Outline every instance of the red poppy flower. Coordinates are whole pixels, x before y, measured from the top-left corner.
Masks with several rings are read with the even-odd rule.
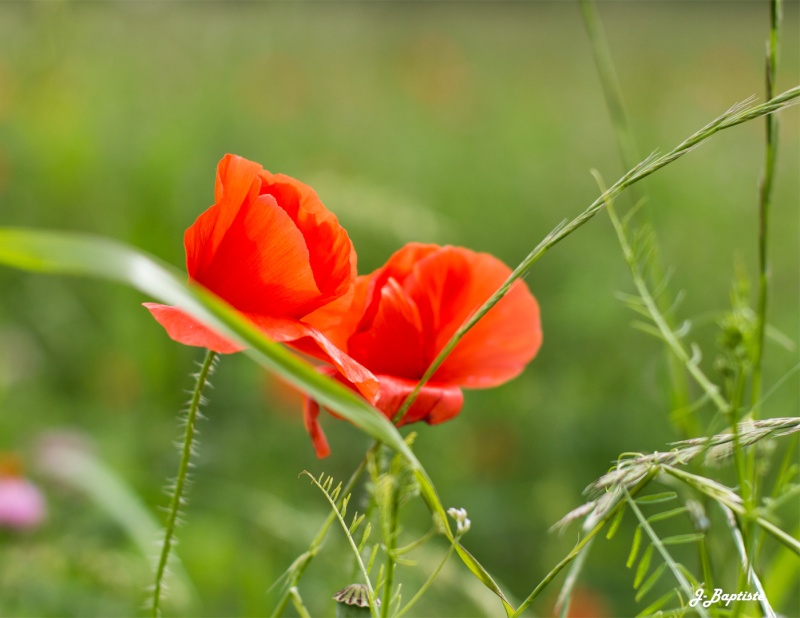
[[[336,324],[323,328],[325,335],[356,361],[374,373],[380,384],[379,395],[373,403],[390,419],[394,417],[406,397],[414,388],[428,367],[461,325],[495,292],[511,273],[511,269],[493,256],[458,247],[411,243],[393,255],[385,265],[370,275],[358,277],[351,301],[337,301],[327,309],[332,313],[347,302],[351,305]],[[518,375],[539,350],[542,339],[538,304],[524,283],[518,280],[510,290],[459,342],[420,393],[398,425],[419,421],[435,424],[451,419],[461,410],[464,398],[460,387],[481,388],[499,385]],[[319,457],[328,454],[328,447],[317,421],[320,406],[309,399],[305,406],[305,420]],[[345,383],[350,382],[345,374],[336,378]]]
[[[218,164],[214,205],[199,216],[184,236],[189,278],[215,293],[251,320],[273,340],[290,343],[295,347],[332,364],[368,398],[374,397],[378,385],[372,375],[337,348],[306,320],[319,310],[314,322],[318,326],[330,326],[324,306],[351,293],[356,271],[356,256],[347,233],[310,187],[288,176],[270,173],[254,162],[228,154]],[[221,353],[238,352],[241,348],[177,308],[153,303],[144,303],[172,339],[187,345],[205,347]]]

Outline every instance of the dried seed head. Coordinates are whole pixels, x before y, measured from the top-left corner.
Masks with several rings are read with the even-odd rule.
[[[333,599],[342,604],[350,606],[355,606],[365,608],[369,608],[369,593],[366,584],[352,584],[347,586],[333,595]],[[380,599],[376,598],[375,605],[380,607]]]

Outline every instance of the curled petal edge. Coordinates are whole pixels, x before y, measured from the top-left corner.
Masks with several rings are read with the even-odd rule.
[[[437,384],[425,384],[411,407],[397,424],[399,426],[421,421],[431,425],[441,423],[451,419],[457,415],[463,406],[463,391],[457,386]],[[415,381],[398,378],[393,376],[377,375],[380,387],[376,400],[373,403],[390,421],[399,409],[405,399],[413,390],[416,385]],[[326,458],[330,453],[330,448],[319,421],[320,407],[318,403],[306,395],[303,407],[305,425],[318,458]],[[319,367],[318,371],[335,379],[352,388],[351,384],[332,367]],[[341,417],[329,411],[336,419]]]
[[[370,403],[377,398],[379,390],[379,382],[373,374],[334,345],[318,329],[297,320],[248,315],[243,314],[249,319],[264,333],[275,341],[288,344],[295,349],[332,364]],[[185,345],[204,347],[219,353],[228,354],[242,351],[244,347],[227,339],[180,309],[176,307],[152,303],[142,303],[165,329],[170,338]]]

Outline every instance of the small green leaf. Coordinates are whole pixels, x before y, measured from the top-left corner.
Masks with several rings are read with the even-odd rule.
[[[634,589],[638,589],[648,571],[651,562],[653,551],[653,546],[651,543],[645,551],[638,565],[633,585]]]
[[[616,533],[624,517],[625,509],[619,509],[610,524],[609,529],[605,537],[610,540]]]
[[[636,617],[637,618],[651,617],[662,608],[675,595],[676,591],[674,589],[669,591],[660,597],[650,605],[640,612]]]
[[[671,510],[654,514],[647,518],[647,521],[651,523],[653,522],[665,520],[679,515],[687,512],[688,510],[686,506],[682,506]]]
[[[636,498],[636,502],[639,504],[652,504],[664,502],[672,500],[677,498],[677,493],[671,491]]]
[[[649,591],[655,584],[664,572],[666,570],[667,564],[665,563],[661,563],[638,589],[634,599],[638,603]]]
[[[704,538],[704,533],[689,533],[691,534],[677,535],[661,539],[662,545],[675,545],[686,544],[696,542]]]
[[[631,568],[635,563],[638,553],[641,542],[642,534],[642,530],[641,526],[637,526],[636,530],[635,530],[631,548],[628,558],[626,562],[626,567]]]

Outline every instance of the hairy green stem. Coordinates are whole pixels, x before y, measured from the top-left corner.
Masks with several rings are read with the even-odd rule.
[[[196,428],[196,424],[203,399],[202,394],[212,372],[217,353],[208,349],[199,371],[196,375],[196,380],[185,421],[185,430],[178,471],[171,497],[163,542],[159,560],[156,570],[152,600],[151,615],[155,618],[160,615],[160,607],[164,584],[164,579],[169,557],[174,543],[174,539],[180,508],[183,503],[183,496],[186,485],[191,458],[194,449]]]
[[[587,222],[603,209],[606,202],[613,199],[629,187],[688,153],[720,131],[777,111],[793,103],[800,95],[800,86],[796,86],[760,105],[749,105],[749,101],[734,106],[717,118],[690,136],[664,155],[659,156],[651,155],[625,174],[574,219],[560,223],[542,240],[514,270],[500,287],[456,332],[435,358],[413,390],[407,397],[394,418],[395,422],[403,417],[415,400],[421,389],[433,376],[442,363],[465,334],[493,307],[506,295],[516,281],[524,277],[534,264],[551,248]]]

